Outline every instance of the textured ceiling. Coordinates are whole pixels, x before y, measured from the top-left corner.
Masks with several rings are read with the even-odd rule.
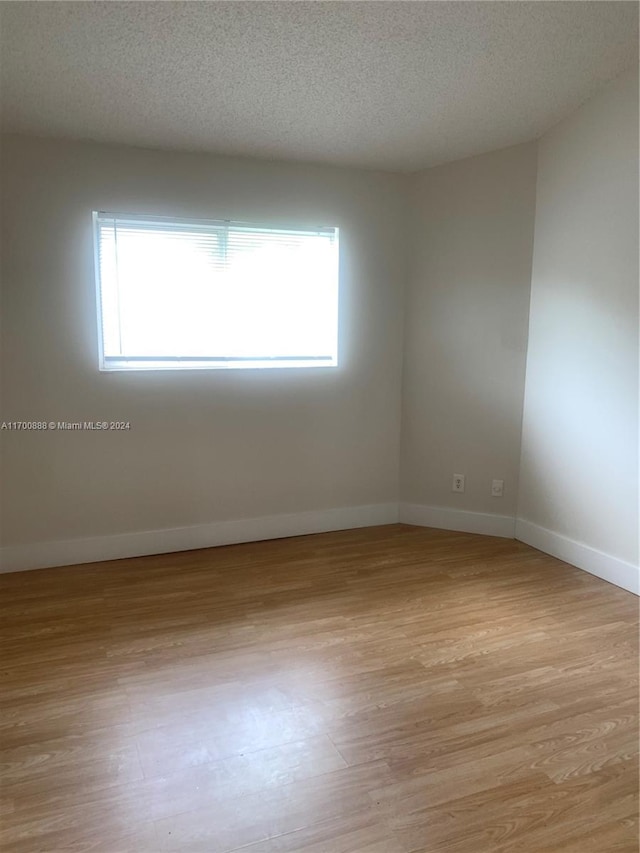
[[[408,171],[517,143],[536,137],[637,59],[637,4],[628,2],[296,2],[10,2],[1,4],[3,129],[7,131],[125,143],[138,146],[209,151],[267,158],[325,162]]]

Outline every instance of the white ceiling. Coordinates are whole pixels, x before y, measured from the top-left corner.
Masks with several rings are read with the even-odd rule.
[[[376,2],[100,2],[10,2],[1,4],[3,126],[6,131],[124,143],[147,147],[199,150],[267,158],[325,162],[407,171],[518,143],[538,136],[637,59],[638,8],[635,2]]]

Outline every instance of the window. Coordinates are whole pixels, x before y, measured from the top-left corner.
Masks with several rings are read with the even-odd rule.
[[[100,363],[101,370],[147,369],[335,366],[337,362],[338,293],[338,228],[275,228],[224,221],[182,220],[94,212],[99,317]]]

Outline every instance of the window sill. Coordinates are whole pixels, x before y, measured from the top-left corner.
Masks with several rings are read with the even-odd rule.
[[[104,360],[99,367],[101,372],[181,371],[204,370],[289,369],[312,368],[334,368],[338,366],[337,358],[323,358],[277,359],[179,359],[151,359],[137,358],[133,359],[109,358]]]

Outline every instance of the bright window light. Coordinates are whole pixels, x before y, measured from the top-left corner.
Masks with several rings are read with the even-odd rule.
[[[100,368],[106,370],[337,366],[338,323],[338,228],[275,228],[224,221],[180,220],[95,212],[94,219],[99,316]]]

